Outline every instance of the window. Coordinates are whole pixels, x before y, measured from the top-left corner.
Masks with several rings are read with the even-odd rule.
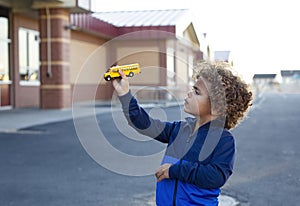
[[[10,80],[9,73],[9,46],[10,40],[8,37],[8,18],[4,17],[0,17],[0,46],[1,50],[0,55],[0,81],[8,81]]]
[[[176,80],[176,76],[175,63],[175,50],[173,48],[169,47],[167,49],[167,69],[168,85],[174,85]]]
[[[28,82],[39,82],[39,32],[36,31],[23,28],[19,28],[19,70],[21,83]]]

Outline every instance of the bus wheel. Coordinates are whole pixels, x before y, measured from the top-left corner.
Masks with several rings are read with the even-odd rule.
[[[105,79],[106,81],[110,81],[111,79],[110,75],[109,77],[108,75]]]
[[[133,72],[130,72],[129,75],[131,77],[135,76],[134,75]]]

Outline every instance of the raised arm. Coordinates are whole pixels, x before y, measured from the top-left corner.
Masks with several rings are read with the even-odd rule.
[[[139,106],[137,101],[132,95],[129,88],[129,83],[128,79],[121,70],[119,72],[122,78],[113,80],[113,85],[118,95],[121,102],[123,111],[126,118],[130,126],[131,126],[135,129],[140,133],[156,139],[157,140],[166,143],[168,143],[173,130],[177,123],[163,122],[157,119],[151,118],[148,114],[143,108]]]

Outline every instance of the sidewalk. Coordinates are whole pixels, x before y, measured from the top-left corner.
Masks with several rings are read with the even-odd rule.
[[[96,113],[110,112],[113,108],[106,101],[101,103],[96,103],[96,105],[92,105],[91,103],[77,104],[72,108],[72,107],[64,109],[40,109],[35,107],[31,108],[20,108],[8,110],[0,110],[0,132],[11,132],[16,131],[20,129],[32,126],[50,123],[68,120],[73,119],[73,110],[74,108],[76,112],[75,116],[78,118],[86,116],[93,115]]]
[[[23,128],[32,126],[37,125],[60,121],[67,120],[72,118],[72,110],[70,109],[58,110],[41,110],[37,108],[23,108],[19,109],[5,110],[0,111],[0,132],[12,132]]]
[[[19,108],[21,109],[0,110],[0,132],[15,132],[23,128],[44,124],[51,123],[73,119],[73,108],[62,109],[58,109],[44,110],[37,108]],[[76,118],[78,118],[90,115],[98,114],[106,112],[110,112],[115,109],[119,109],[110,106],[109,104],[101,104],[103,105],[98,105],[94,108],[90,105],[82,105],[76,106]],[[219,201],[220,201],[219,206],[235,206],[239,203],[234,199],[228,196],[224,195],[220,195]],[[151,104],[143,104],[143,107],[147,107],[160,106],[156,104],[155,105]],[[164,104],[163,106],[169,106]]]

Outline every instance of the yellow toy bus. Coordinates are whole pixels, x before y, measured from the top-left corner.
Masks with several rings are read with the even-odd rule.
[[[113,79],[118,78],[120,77],[119,70],[121,69],[125,75],[129,77],[133,77],[135,74],[139,74],[141,72],[140,69],[140,65],[137,63],[133,63],[135,64],[122,65],[118,66],[120,65],[110,67],[104,75],[104,79],[107,81],[109,81]]]

